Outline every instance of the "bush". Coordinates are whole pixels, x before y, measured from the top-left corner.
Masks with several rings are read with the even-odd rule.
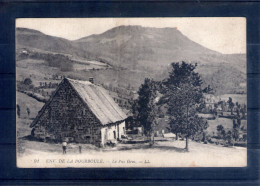
[[[25,85],[31,85],[32,84],[32,80],[30,78],[26,78],[23,83]]]

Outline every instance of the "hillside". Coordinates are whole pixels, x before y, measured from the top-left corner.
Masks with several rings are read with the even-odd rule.
[[[16,48],[28,47],[33,48],[40,49],[44,51],[55,52],[67,54],[77,55],[81,55],[85,52],[79,49],[72,44],[74,43],[62,38],[46,35],[41,32],[35,30],[24,28],[16,28]]]
[[[126,87],[129,83],[135,90],[139,87],[145,77],[154,78],[158,80],[165,78],[169,69],[170,62],[184,61],[198,63],[198,72],[202,75],[205,85],[211,84],[217,94],[245,92],[245,88],[240,85],[246,82],[246,56],[242,54],[225,55],[208,49],[192,41],[175,28],[152,28],[137,26],[120,26],[109,30],[101,34],[88,36],[75,41],[71,41],[61,38],[46,35],[38,31],[22,28],[17,28],[16,36],[17,48],[28,48],[39,49],[43,51],[51,53],[55,52],[64,55],[69,55],[73,58],[78,58],[86,60],[92,60],[111,65],[112,69],[104,69],[101,71],[92,71],[95,67],[82,70],[79,67],[76,74],[75,69],[70,71],[69,75],[80,78],[92,75],[99,82],[106,84],[112,84],[115,86],[121,86]]]
[[[74,41],[80,44],[80,46],[90,53],[96,55],[100,55],[107,58],[111,58],[114,64],[121,65],[130,65],[134,68],[135,63],[141,66],[148,66],[153,68],[157,68],[159,62],[161,67],[167,65],[171,62],[184,60],[196,62],[200,64],[217,64],[228,63],[235,64],[239,66],[245,65],[243,55],[224,55],[206,48],[192,41],[175,28],[153,28],[137,26],[119,26],[98,35],[93,35]]]
[[[95,55],[101,55],[108,59],[112,59],[113,63],[117,65],[128,66],[135,68],[135,65],[140,66],[148,66],[151,68],[157,68],[159,61],[161,66],[168,65],[172,61],[179,61],[185,58],[190,60],[194,60],[194,57],[207,52],[208,55],[217,55],[218,53],[205,48],[198,44],[190,40],[179,31],[173,28],[149,28],[138,26],[120,26],[107,31],[102,34],[98,35],[94,35],[77,40],[76,41],[85,50]],[[119,55],[112,55],[117,54]]]

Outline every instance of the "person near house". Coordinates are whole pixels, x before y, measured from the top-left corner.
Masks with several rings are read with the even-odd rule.
[[[66,140],[65,142],[64,140],[62,144],[63,154],[66,154],[67,144]]]
[[[81,155],[82,148],[81,144],[79,147],[79,152]]]

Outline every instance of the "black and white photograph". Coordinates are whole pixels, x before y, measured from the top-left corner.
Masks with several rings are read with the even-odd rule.
[[[141,167],[247,167],[247,104],[246,17],[170,17],[164,18],[156,17],[154,18],[17,18],[15,32],[16,78],[16,146],[17,168],[59,168],[76,167],[80,168]]]

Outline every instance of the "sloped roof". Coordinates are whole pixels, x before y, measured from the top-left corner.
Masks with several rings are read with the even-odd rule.
[[[71,80],[73,79],[66,78],[82,99],[93,113],[99,120],[103,125],[104,125],[121,121],[127,118],[126,114],[120,108],[111,97],[105,89],[100,86],[98,86],[87,81]]]

